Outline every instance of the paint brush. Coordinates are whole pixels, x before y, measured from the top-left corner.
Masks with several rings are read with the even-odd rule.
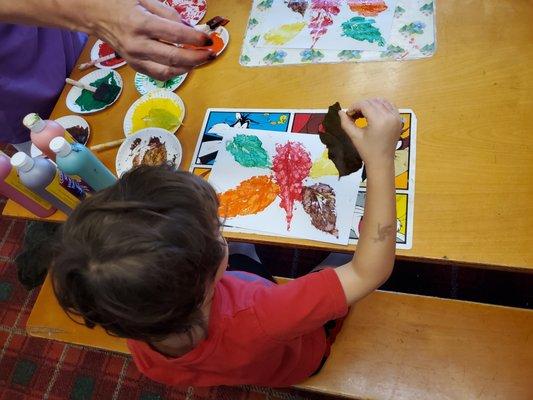
[[[96,145],[90,147],[90,150],[98,152],[99,151],[107,150],[120,145],[124,142],[125,138],[121,139],[104,143]]]
[[[94,87],[85,83],[68,78],[66,78],[66,84],[67,83],[85,90],[91,92],[94,99],[101,102],[108,103],[112,102],[116,97],[120,90],[120,86],[111,85],[107,83],[101,83],[98,87]]]
[[[121,58],[120,55],[115,52],[110,54],[91,61],[89,62],[80,64],[78,68],[80,70],[84,70],[99,63],[103,63],[103,62],[111,60],[115,58]]]

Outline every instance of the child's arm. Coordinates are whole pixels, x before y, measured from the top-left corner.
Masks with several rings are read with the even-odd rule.
[[[345,112],[340,111],[342,126],[352,140],[365,163],[367,178],[367,186],[364,217],[358,242],[356,253],[350,262],[336,269],[337,274],[341,282],[348,304],[354,303],[372,292],[388,279],[392,271],[395,255],[396,225],[395,177],[394,164],[394,157],[396,144],[400,134],[402,125],[398,110],[388,101],[381,99],[373,99],[360,102],[352,106],[348,112],[361,112],[367,120],[368,126],[362,129],[356,127],[352,119]]]

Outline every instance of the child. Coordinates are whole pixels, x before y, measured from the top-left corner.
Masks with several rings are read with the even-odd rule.
[[[345,316],[348,307],[380,286],[390,275],[394,263],[396,225],[394,175],[394,151],[402,126],[397,109],[386,100],[374,99],[355,104],[349,111],[360,111],[367,118],[368,127],[358,129],[344,111],[340,112],[343,127],[353,141],[365,163],[368,178],[365,214],[355,258],[346,265],[309,274],[284,285],[277,285],[251,274],[226,272],[228,257],[227,245],[221,234],[217,195],[207,182],[189,173],[172,171],[163,167],[140,167],[123,176],[116,185],[85,200],[75,211],[63,227],[57,256],[51,270],[55,293],[65,311],[82,316],[88,326],[100,325],[111,334],[126,338],[136,364],[140,371],[152,379],[165,384],[205,386],[249,384],[272,386],[287,386],[301,382],[316,371],[329,351],[324,325],[327,321]]]

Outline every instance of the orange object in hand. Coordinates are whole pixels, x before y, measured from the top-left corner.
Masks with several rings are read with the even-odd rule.
[[[224,47],[224,42],[222,38],[215,32],[212,32],[209,36],[213,43],[212,45],[208,46],[197,46],[185,44],[184,43],[181,47],[185,49],[208,50],[216,54],[220,53]]]

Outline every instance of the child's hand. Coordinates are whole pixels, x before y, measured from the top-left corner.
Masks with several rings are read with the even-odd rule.
[[[378,166],[393,161],[397,142],[401,133],[402,123],[397,108],[385,99],[371,99],[356,103],[349,108],[347,112],[339,111],[342,127],[349,136],[354,144],[366,165]],[[354,119],[348,115],[354,116],[360,114],[367,119],[368,125],[364,128],[360,128],[355,125]]]

